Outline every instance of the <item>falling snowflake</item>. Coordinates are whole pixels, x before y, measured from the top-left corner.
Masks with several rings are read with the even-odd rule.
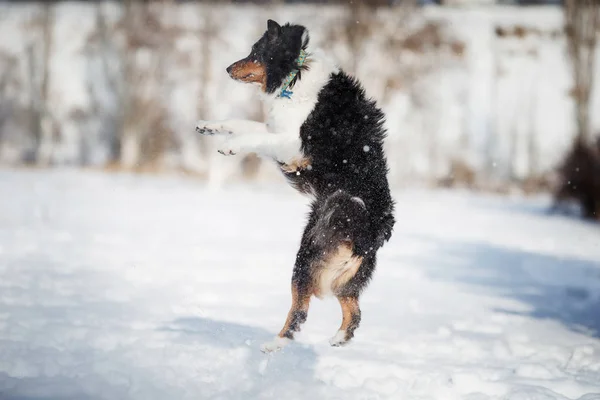
[[[363,148],[364,153],[365,152],[369,152],[370,151],[370,147],[367,145],[366,144]]]

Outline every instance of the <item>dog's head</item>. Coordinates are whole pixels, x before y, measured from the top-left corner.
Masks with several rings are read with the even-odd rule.
[[[300,25],[286,24],[282,26],[272,20],[268,20],[267,29],[263,35],[252,47],[251,54],[227,67],[227,71],[232,78],[241,82],[258,84],[265,93],[273,93],[280,87],[287,76],[295,70],[299,69],[297,61],[301,51],[306,49],[309,39],[307,28]]]

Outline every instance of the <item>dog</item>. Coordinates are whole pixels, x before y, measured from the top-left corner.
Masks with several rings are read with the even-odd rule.
[[[340,328],[330,341],[331,346],[342,346],[352,340],[361,320],[359,297],[370,281],[375,269],[377,252],[391,237],[395,223],[394,212],[395,203],[389,190],[387,161],[384,151],[384,140],[387,135],[384,125],[385,117],[374,100],[367,97],[364,89],[358,81],[339,68],[320,50],[310,51],[308,30],[304,26],[288,23],[282,26],[268,19],[266,31],[253,46],[249,55],[229,66],[227,72],[233,80],[257,85],[269,111],[266,124],[245,120],[199,121],[196,127],[197,133],[222,137],[217,151],[226,156],[254,153],[265,159],[273,160],[293,187],[312,198],[311,209],[296,258],[291,281],[292,304],[283,327],[274,340],[261,346],[263,353],[279,350],[292,340],[306,320],[311,297],[335,296],[339,300],[343,316]]]

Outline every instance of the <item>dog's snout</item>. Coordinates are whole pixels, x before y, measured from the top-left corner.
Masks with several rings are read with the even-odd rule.
[[[226,68],[227,73],[230,75],[231,75],[233,67],[233,65],[230,65],[230,66]]]

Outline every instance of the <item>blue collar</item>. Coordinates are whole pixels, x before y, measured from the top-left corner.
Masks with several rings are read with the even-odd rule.
[[[307,54],[304,50],[301,50],[299,55],[296,61],[298,67],[292,71],[286,78],[279,94],[277,97],[280,98],[286,98],[291,99],[293,92],[288,89],[291,83],[297,75],[300,69],[306,60]]]

